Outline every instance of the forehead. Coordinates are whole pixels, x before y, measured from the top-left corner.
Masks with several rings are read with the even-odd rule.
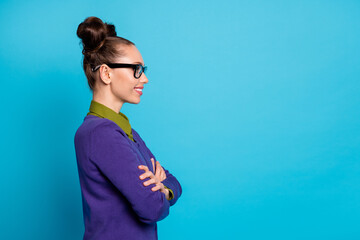
[[[132,45],[124,45],[120,47],[121,51],[123,54],[123,56],[118,58],[117,57],[118,62],[129,63],[136,63],[134,62],[140,63],[144,66],[144,62],[142,57],[136,46]]]

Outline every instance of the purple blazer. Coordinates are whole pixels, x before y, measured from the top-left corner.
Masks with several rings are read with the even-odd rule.
[[[174,205],[182,193],[181,185],[171,173],[164,168],[167,177],[162,183],[173,191],[174,195],[173,199],[167,200],[164,193],[150,190],[156,185],[143,186],[143,182],[149,179],[140,180],[139,176],[145,171],[138,169],[138,165],[147,165],[150,170],[154,172],[150,158],[156,159],[136,131],[132,128],[134,142],[128,138],[124,131],[114,122],[106,118],[101,118],[91,115],[87,115],[75,135],[74,141],[81,189],[84,221],[85,229],[84,240],[92,239],[117,240],[123,239],[130,240],[153,240],[158,239],[157,232],[157,222],[168,216],[170,206]]]

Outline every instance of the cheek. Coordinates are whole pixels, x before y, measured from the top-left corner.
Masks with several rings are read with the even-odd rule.
[[[130,79],[129,78],[125,80],[124,77],[122,80],[118,81],[114,84],[114,90],[118,96],[125,97],[125,98],[130,95],[136,95],[137,93],[134,88],[135,88],[137,83]]]
[[[125,71],[122,71],[119,75],[118,73],[117,79],[119,79],[118,85],[123,89],[126,90],[134,90],[134,86],[135,88],[138,82],[137,79],[134,78],[133,74],[133,70],[127,69],[122,69]]]

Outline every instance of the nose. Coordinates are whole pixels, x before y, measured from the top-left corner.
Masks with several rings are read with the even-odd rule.
[[[140,78],[141,82],[146,83],[144,84],[148,83],[148,79],[145,74],[146,73],[143,73]]]

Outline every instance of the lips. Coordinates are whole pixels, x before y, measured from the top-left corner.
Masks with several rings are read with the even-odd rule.
[[[142,93],[143,87],[136,87],[134,88],[136,92],[140,95],[142,95]]]

